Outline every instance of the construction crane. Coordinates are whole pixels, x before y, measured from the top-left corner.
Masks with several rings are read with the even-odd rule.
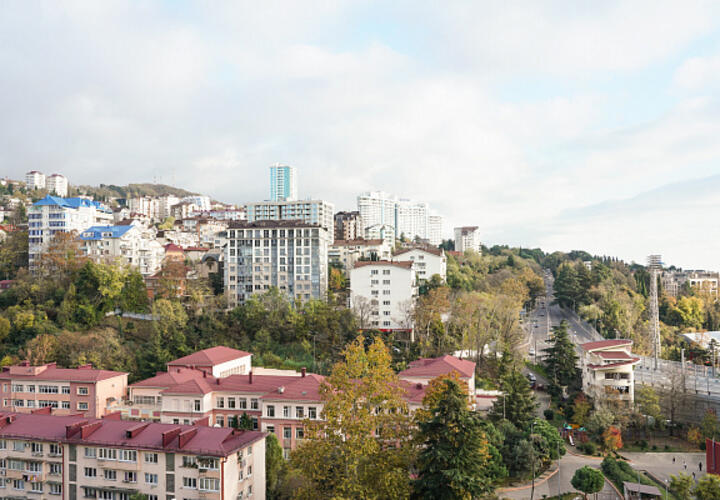
[[[662,264],[661,255],[650,255],[647,260],[649,275],[650,273],[650,330],[652,341],[652,346],[654,362],[654,369],[657,370],[661,347],[659,317],[658,286],[657,287],[658,275],[662,268]]]

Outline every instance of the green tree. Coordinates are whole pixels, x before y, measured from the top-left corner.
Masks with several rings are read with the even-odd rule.
[[[430,409],[431,419],[419,423],[419,438],[423,444],[418,460],[418,478],[413,484],[414,497],[424,499],[463,499],[474,498],[492,491],[492,483],[495,478],[488,476],[486,466],[491,458],[488,448],[489,444],[487,438],[482,431],[478,418],[469,411],[466,394],[458,383],[453,380],[447,379],[443,381],[444,389],[436,406]]]
[[[577,469],[571,480],[572,486],[577,490],[583,492],[585,498],[587,499],[588,494],[596,493],[602,490],[604,483],[604,477],[601,471],[592,468],[588,466],[584,466],[578,469]]]
[[[716,415],[711,411],[706,411],[706,412],[701,422],[700,428],[704,437],[712,439],[717,439],[720,434],[720,424]]]
[[[660,398],[652,387],[648,386],[640,386],[635,392],[635,402],[637,410],[643,415],[651,417],[655,420],[656,424],[662,420],[662,411],[660,405]]]
[[[577,355],[574,346],[569,337],[567,329],[567,323],[564,319],[558,326],[553,327],[553,333],[552,337],[549,341],[552,345],[544,350],[546,356],[543,362],[546,368],[551,383],[559,387],[565,388],[578,383],[579,375],[577,367]]]
[[[125,312],[132,312],[143,313],[148,311],[149,305],[147,290],[143,277],[138,271],[130,271],[126,277],[123,285],[119,305],[120,309]]]
[[[691,500],[691,492],[694,482],[692,476],[681,472],[676,475],[670,475],[670,488],[674,493],[678,500]]]
[[[6,318],[4,317],[0,317],[0,343],[4,342],[10,333],[11,327],[10,321]]]
[[[554,289],[556,300],[562,307],[578,307],[577,301],[580,288],[576,267],[569,263],[564,263],[559,266],[554,284]]]
[[[708,474],[700,479],[693,490],[693,494],[696,496],[697,500],[720,500],[720,477],[712,474]]]
[[[534,414],[537,407],[537,403],[531,389],[528,381],[522,373],[518,369],[513,369],[501,382],[501,389],[504,395],[496,399],[490,411],[490,418],[496,421],[504,418],[520,429],[527,429],[534,418]]]
[[[129,496],[129,500],[148,500],[148,495],[137,492],[135,493],[134,493]]]
[[[276,490],[280,476],[283,470],[285,463],[283,456],[283,452],[275,433],[269,433],[266,438],[265,466],[266,478],[266,489],[268,493]]]

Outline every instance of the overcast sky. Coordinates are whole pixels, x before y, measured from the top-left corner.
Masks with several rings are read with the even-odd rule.
[[[378,189],[429,202],[445,216],[448,236],[453,225],[479,225],[486,244],[505,243],[554,250],[582,249],[642,262],[649,253],[662,253],[666,264],[720,270],[720,2],[663,1],[469,2],[272,1],[230,2],[27,1],[3,2],[0,8],[0,174],[18,178],[28,169],[64,173],[72,184],[163,182],[238,203],[268,198],[268,165],[279,161],[298,167],[300,195],[330,199],[338,209],[354,209],[358,192]]]

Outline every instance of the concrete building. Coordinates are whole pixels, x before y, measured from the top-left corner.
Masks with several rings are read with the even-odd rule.
[[[413,326],[410,312],[417,296],[417,285],[415,272],[411,261],[359,261],[350,271],[350,305],[361,315],[361,328],[375,328],[383,330],[412,330]]]
[[[214,377],[225,377],[236,374],[244,374],[249,373],[252,369],[252,354],[247,352],[222,346],[218,346],[199,351],[192,354],[175,360],[168,363],[167,367],[169,371],[175,368],[189,368],[199,370],[204,370]]]
[[[64,175],[55,173],[51,175],[46,178],[46,188],[48,191],[50,193],[60,197],[66,197],[68,193],[68,180]]]
[[[583,391],[594,399],[620,401],[632,407],[634,400],[634,375],[633,366],[640,362],[640,359],[631,353],[632,340],[622,339],[615,339],[586,343],[581,345],[583,354],[580,360],[583,386]]]
[[[137,269],[145,276],[151,275],[157,272],[161,267],[165,254],[163,246],[155,238],[155,232],[140,225],[128,224],[109,226],[93,226],[80,233],[81,249],[95,261],[119,260]]]
[[[279,201],[290,201],[297,200],[297,184],[295,172],[295,168],[291,166],[276,164],[270,167],[270,201],[278,202]]]
[[[478,253],[481,253],[481,243],[479,231],[477,226],[465,226],[454,228],[455,251],[463,253],[467,250],[472,250]]]
[[[327,230],[330,240],[334,232],[334,205],[328,202],[317,200],[298,200],[294,201],[262,202],[252,203],[246,204],[246,211],[247,221],[252,222],[266,220],[287,221],[291,220],[304,222],[312,224],[318,224]]]
[[[342,264],[344,269],[348,270],[352,269],[357,261],[362,260],[391,260],[392,247],[385,241],[381,239],[371,240],[359,239],[357,240],[337,240],[329,247],[328,254],[329,261],[335,263]]]
[[[2,411],[29,412],[45,407],[54,414],[63,415],[80,413],[86,416],[99,418],[104,415],[109,405],[124,398],[127,387],[128,373],[93,369],[91,364],[73,369],[59,368],[53,363],[33,367],[26,361],[19,365],[3,367],[0,377],[0,388],[2,388]]]
[[[203,195],[191,195],[183,197],[182,201],[191,203],[196,206],[198,211],[209,211],[212,207],[212,203],[210,197]]]
[[[398,197],[381,191],[362,193],[357,199],[358,210],[361,216],[364,230],[373,226],[384,225],[392,226],[395,230],[395,238],[403,236],[411,240],[418,238],[427,240],[433,245],[439,245],[442,240],[442,217],[430,210],[428,204]]]
[[[475,403],[475,373],[476,363],[449,355],[445,355],[438,358],[422,358],[409,363],[409,367],[398,374],[399,378],[412,384],[418,383],[427,386],[431,380],[437,377],[451,374],[452,372],[456,372],[460,377],[460,379],[467,383],[469,396],[472,402]]]
[[[362,239],[364,238],[364,228],[360,214],[357,210],[352,212],[339,212],[335,214],[334,218],[335,236],[335,240],[343,240],[348,241]]]
[[[441,244],[443,240],[444,220],[442,216],[433,211],[432,210],[428,216],[428,230],[427,239],[430,244],[436,246]]]
[[[29,259],[30,269],[34,268],[38,259],[47,248],[55,234],[75,232],[80,233],[93,225],[104,225],[112,223],[113,217],[112,211],[98,202],[81,198],[62,198],[49,195],[32,205],[28,212],[29,240]]]
[[[677,297],[684,286],[688,286],[695,289],[705,291],[717,296],[720,282],[720,273],[701,270],[678,270],[672,271],[668,270],[661,273],[661,282],[664,290],[671,296]]]
[[[225,250],[224,281],[226,293],[231,304],[243,302],[253,294],[266,292],[273,286],[293,300],[325,299],[328,283],[328,251],[331,233],[323,226],[290,220],[261,220],[253,222],[231,222],[227,230],[228,244]]]
[[[371,226],[364,228],[364,239],[373,240],[379,239],[384,241],[390,248],[394,247],[396,242],[394,226],[381,224]]]
[[[157,197],[146,196],[127,199],[127,205],[132,214],[141,214],[150,218],[154,222],[161,222],[172,215],[171,208],[181,202],[179,197],[172,195],[165,195]]]
[[[425,281],[431,279],[433,275],[438,274],[444,283],[447,277],[447,257],[442,249],[427,247],[415,247],[398,250],[393,256],[392,260],[409,261],[413,262],[413,267],[418,281]]]
[[[28,190],[42,189],[46,189],[46,179],[45,175],[41,172],[33,170],[26,173],[25,178],[26,186]]]
[[[265,498],[265,433],[215,428],[201,425],[193,426],[171,425],[145,422],[141,423],[111,419],[95,419],[78,416],[2,413],[0,419],[0,473],[3,477],[0,487],[7,490],[6,498],[97,498],[117,500],[129,500],[130,496],[138,493],[146,495],[149,500],[196,498],[212,500],[253,498],[261,500]]]

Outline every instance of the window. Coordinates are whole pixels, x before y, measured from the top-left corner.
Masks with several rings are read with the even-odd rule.
[[[133,471],[126,471],[124,474],[124,482],[131,483],[136,483],[137,481],[137,473]]]
[[[22,384],[13,384],[12,387],[12,392],[24,392],[24,388]]]
[[[188,477],[183,477],[183,487],[186,488],[197,489],[197,480],[196,478]]]
[[[16,490],[24,490],[24,481],[19,479],[15,479],[14,481],[13,479],[13,488]]]
[[[220,487],[220,483],[219,479],[209,478],[200,478],[199,483],[201,491],[219,491]]]
[[[8,392],[9,390],[9,384],[3,384],[3,392]]]
[[[149,484],[153,484],[157,485],[158,483],[158,476],[157,474],[145,473],[145,483]]]
[[[267,409],[267,416],[270,417],[274,417],[275,415],[275,409],[274,405],[268,405],[266,409]]]
[[[62,454],[62,446],[58,444],[52,443],[49,446],[49,452],[51,456],[61,456]]]
[[[8,459],[8,468],[11,470],[15,470],[22,471],[25,469],[24,462],[21,460]]]
[[[97,454],[96,448],[90,447],[85,447],[84,450],[84,456],[87,458],[94,458],[98,455]]]
[[[71,393],[70,388],[70,386],[62,386],[62,394],[69,394]]]
[[[390,270],[386,270],[388,269],[384,270],[383,271],[383,275],[390,275],[391,271],[390,273]]]
[[[219,466],[219,460],[216,458],[207,457],[209,458],[198,458],[197,460],[198,468],[202,470],[218,470]]]
[[[31,442],[31,450],[32,454],[37,455],[35,454],[39,455],[43,453],[43,444],[41,443],[37,443],[33,442],[32,444]]]
[[[119,456],[118,461],[130,462],[134,463],[137,462],[137,451],[135,450],[119,450]]]
[[[20,399],[14,401],[14,406],[19,407],[24,407],[24,400]]]
[[[78,402],[78,410],[84,410],[84,411],[88,410],[88,403],[86,402]]]
[[[87,478],[95,478],[97,475],[97,469],[95,468],[89,467],[85,467],[84,470],[84,476]]]
[[[35,391],[35,385],[28,385],[27,388],[27,392],[30,393],[34,393]]]
[[[37,473],[42,472],[42,464],[43,463],[39,462],[28,461],[27,463],[26,461],[26,466],[25,470],[28,472]]]
[[[317,419],[317,409],[314,407],[308,407],[308,418],[311,419]]]
[[[183,462],[182,466],[185,467],[196,467],[196,460],[194,456],[183,456],[182,458]]]
[[[50,463],[50,474],[53,475],[61,475],[62,473],[62,464],[58,463]]]
[[[221,408],[219,409],[225,408],[225,399],[222,397],[217,397],[216,400],[216,408]]]
[[[4,450],[7,449],[7,444],[5,440],[3,439],[4,440],[0,440],[0,450]]]
[[[231,397],[228,397],[227,400],[227,407],[231,409],[237,408],[236,407],[236,402],[235,398]]]
[[[117,460],[117,449],[111,448],[98,448],[98,456],[97,454],[98,459],[109,460]]]
[[[224,427],[224,416],[219,415],[217,416],[216,417],[216,425],[220,427]]]
[[[249,445],[247,453],[248,456],[252,455],[253,451],[253,447]]]
[[[197,412],[201,411],[201,401],[199,400],[194,400],[194,411]]]
[[[49,493],[52,495],[62,495],[62,485],[58,483],[49,483]]]
[[[30,485],[30,491],[33,492],[38,493],[42,493],[43,490],[41,482],[31,482]]]
[[[391,284],[390,280],[383,280],[383,285],[389,285]]]
[[[13,450],[15,451],[24,452],[25,448],[25,442],[23,441],[14,441],[13,444]]]
[[[149,405],[154,405],[155,403],[155,397],[153,396],[140,396],[136,395],[133,399],[134,404]]]
[[[115,481],[117,478],[117,472],[116,470],[108,469],[104,469],[104,479],[106,480]]]
[[[89,393],[88,387],[82,386],[77,388],[77,394],[80,395],[88,395]]]
[[[283,409],[283,417],[289,418],[290,416],[291,407],[289,406],[284,406]]]
[[[283,435],[284,439],[291,439],[292,435],[292,428],[290,427],[284,427],[283,430]]]
[[[296,439],[303,439],[304,437],[304,430],[302,427],[298,427],[297,429],[296,427]]]
[[[257,410],[259,407],[259,400],[256,398],[252,398],[251,400],[250,409]]]
[[[39,393],[52,394],[58,394],[58,386],[39,385],[38,387],[38,391]]]
[[[295,410],[295,417],[300,419],[304,418],[304,407],[300,406],[297,406]]]
[[[158,462],[158,454],[156,453],[144,453],[145,463],[153,463],[157,464]]]

